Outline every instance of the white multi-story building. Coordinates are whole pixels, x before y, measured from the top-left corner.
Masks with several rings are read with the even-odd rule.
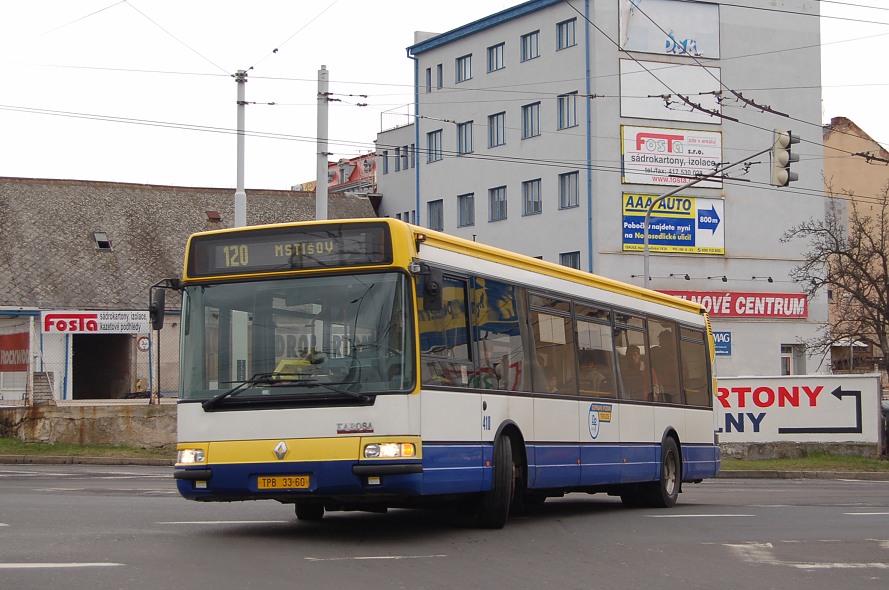
[[[827,318],[825,297],[806,298],[803,288],[790,280],[790,271],[801,262],[807,244],[781,239],[794,224],[823,214],[819,26],[818,4],[802,0],[734,0],[730,3],[669,0],[532,0],[442,34],[417,33],[408,53],[415,65],[414,123],[379,134],[377,173],[381,214],[640,285],[644,284],[644,219],[649,203],[695,178],[737,162],[718,177],[705,179],[655,204],[649,232],[649,287],[702,301],[710,308],[720,346],[717,367],[720,376],[796,374],[827,371],[829,363],[808,354],[802,342],[815,335]],[[790,130],[803,141],[791,147],[801,160],[792,165],[800,180],[781,188],[770,186],[770,150],[774,129]]]

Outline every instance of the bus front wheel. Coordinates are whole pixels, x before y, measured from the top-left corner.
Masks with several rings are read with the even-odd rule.
[[[298,520],[303,521],[318,521],[322,519],[325,511],[323,504],[315,503],[297,503],[295,506],[295,513]]]
[[[477,508],[476,519],[478,526],[485,528],[496,529],[503,528],[508,517],[515,484],[515,465],[513,459],[511,440],[509,436],[503,434],[495,443],[494,451],[492,488],[489,492],[484,492]]]

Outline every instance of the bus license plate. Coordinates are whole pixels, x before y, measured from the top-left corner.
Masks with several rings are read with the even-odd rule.
[[[308,489],[310,486],[310,477],[307,475],[282,475],[277,476],[258,476],[258,490],[264,490],[293,489]]]

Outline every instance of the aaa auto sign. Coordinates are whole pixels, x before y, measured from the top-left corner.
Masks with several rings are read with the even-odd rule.
[[[879,443],[880,398],[881,392],[879,375],[801,375],[782,377],[750,377],[720,378],[714,402],[720,443],[773,442],[850,442]]]
[[[149,311],[42,311],[41,316],[42,333],[53,334],[109,334],[132,333],[149,333]]]

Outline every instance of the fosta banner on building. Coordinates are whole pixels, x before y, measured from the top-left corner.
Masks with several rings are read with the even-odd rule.
[[[682,185],[694,179],[697,173],[707,174],[714,172],[722,160],[721,139],[721,132],[664,128],[621,126],[622,150],[622,183],[627,184],[646,184],[672,186]],[[722,184],[720,178],[700,181],[696,187],[721,188]]]
[[[878,443],[880,439],[880,376],[874,375],[806,375],[779,377],[720,377],[714,402],[717,419],[716,430],[722,443],[776,442],[849,442]]]
[[[150,332],[148,311],[42,311],[41,316],[41,327],[43,333],[52,334],[96,334],[146,333]]]
[[[660,292],[683,299],[689,300],[702,305],[712,317],[772,318],[779,319],[803,319],[808,317],[807,295],[803,293],[776,293],[728,292],[724,291],[712,292],[660,290]]]

